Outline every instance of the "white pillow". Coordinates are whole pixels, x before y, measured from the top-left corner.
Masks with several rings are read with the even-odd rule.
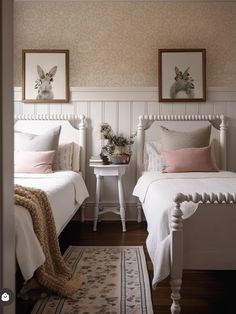
[[[15,145],[15,151],[48,151],[52,150],[56,151],[58,147],[59,139],[61,129],[61,125],[57,127],[49,130],[39,135],[15,131],[14,135]]]
[[[162,171],[164,166],[163,161],[161,154],[161,143],[160,143],[156,141],[151,141],[153,142],[147,142],[145,143],[144,152],[144,171]]]

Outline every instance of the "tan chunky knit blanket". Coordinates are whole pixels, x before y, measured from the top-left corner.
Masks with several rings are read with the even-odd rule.
[[[52,213],[51,207],[45,192],[39,189],[24,187],[19,185],[15,185],[15,204],[25,207],[29,212],[32,218],[34,230],[44,252],[46,259],[45,263],[36,270],[33,278],[26,282],[20,292],[19,296],[26,299],[30,297],[30,290],[37,288],[49,292],[55,293],[63,297],[69,296],[76,292],[80,287],[83,281],[83,277],[78,273],[73,273],[71,269],[66,265],[61,254],[58,241],[54,220]]]

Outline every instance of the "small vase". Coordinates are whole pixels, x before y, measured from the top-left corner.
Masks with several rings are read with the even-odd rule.
[[[128,164],[130,160],[130,155],[126,154],[120,154],[122,155],[116,154],[114,154],[110,156],[111,162],[113,164]]]
[[[127,154],[127,146],[120,146],[116,145],[114,150],[113,155],[120,155]]]

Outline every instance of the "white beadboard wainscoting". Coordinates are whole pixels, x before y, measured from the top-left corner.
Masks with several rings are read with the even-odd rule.
[[[101,122],[108,122],[112,127],[114,131],[127,135],[135,133],[137,127],[139,115],[144,114],[217,114],[224,113],[228,118],[228,169],[236,172],[236,88],[216,87],[207,88],[207,102],[194,103],[158,103],[158,89],[155,87],[122,87],[118,88],[90,87],[71,87],[71,102],[67,104],[25,104],[21,102],[22,93],[20,87],[15,87],[14,92],[14,102],[15,114],[85,114],[87,118],[87,160],[92,155],[98,155],[104,143],[99,137],[99,126]],[[135,220],[137,216],[136,205],[136,200],[132,195],[132,191],[136,181],[136,173],[135,148],[134,153],[132,157],[130,166],[127,170],[124,180],[125,196],[127,204],[127,220]],[[86,182],[90,195],[87,204],[85,218],[91,220],[93,217],[93,210],[95,202],[95,177],[93,174],[93,169],[87,167],[86,178]],[[103,189],[103,200],[107,205],[111,205],[117,202],[117,192],[115,178],[105,178]],[[103,219],[118,219],[117,215],[107,214]]]

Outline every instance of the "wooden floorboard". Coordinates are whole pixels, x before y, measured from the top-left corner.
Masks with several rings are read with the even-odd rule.
[[[181,305],[182,309],[181,313],[186,314],[232,314],[236,312],[233,308],[233,301],[236,291],[235,287],[236,271],[192,271],[188,270],[183,272],[183,282],[181,292]],[[143,245],[145,251],[150,281],[151,283],[153,269],[152,264],[148,255],[145,244],[147,234],[145,222],[140,224],[133,222],[127,224],[127,232],[123,233],[119,222],[99,222],[97,232],[92,232],[92,223],[87,222],[82,224],[76,221],[71,221],[68,225],[59,238],[62,252],[64,252],[69,245],[94,246],[100,245],[103,246]],[[168,278],[159,283],[156,290],[152,290],[152,298],[154,313],[163,314],[170,313],[170,293],[169,280]],[[23,305],[18,303],[17,313],[25,314],[29,313],[29,307]]]

